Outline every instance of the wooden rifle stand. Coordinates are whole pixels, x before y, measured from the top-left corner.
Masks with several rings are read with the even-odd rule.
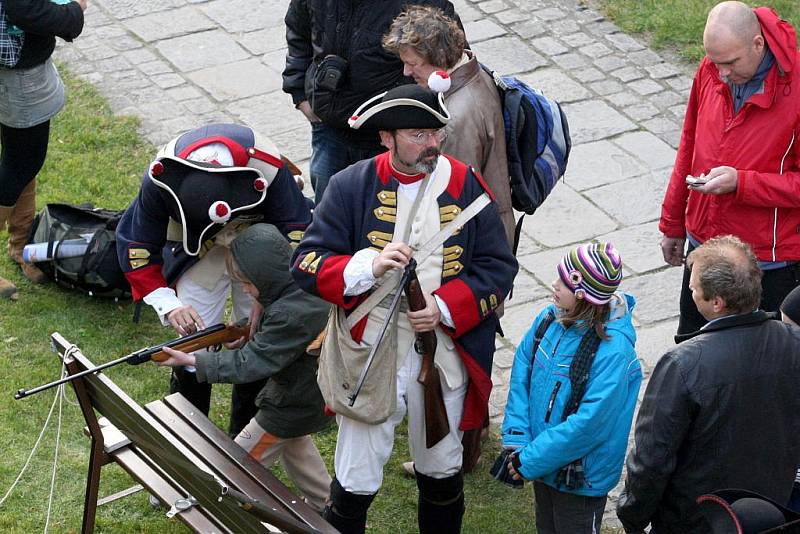
[[[241,533],[286,532],[291,533],[338,532],[314,511],[178,393],[141,407],[106,376],[99,372],[71,381],[91,437],[91,447],[84,508],[82,533],[90,533],[94,531],[101,467],[114,461],[161,501],[169,506],[179,500],[192,498],[196,502],[175,515],[196,532],[221,533]],[[54,333],[51,341],[71,374],[95,367],[78,348],[67,342],[59,333]],[[105,419],[99,421],[96,412]]]

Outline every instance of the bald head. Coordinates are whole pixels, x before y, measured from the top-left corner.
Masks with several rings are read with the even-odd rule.
[[[766,49],[759,22],[752,8],[741,2],[735,1],[726,1],[716,5],[709,13],[703,37],[703,42],[707,57],[716,65],[723,80],[738,85],[748,82],[757,71]]]

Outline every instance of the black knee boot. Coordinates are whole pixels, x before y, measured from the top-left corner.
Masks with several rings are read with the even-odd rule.
[[[418,525],[421,534],[444,534],[460,532],[464,510],[463,473],[459,472],[455,475],[442,479],[435,479],[417,472],[416,479],[419,491],[418,510]]]
[[[376,494],[366,495],[360,495],[348,492],[340,485],[337,479],[333,478],[331,485],[331,504],[326,507],[323,512],[323,517],[342,534],[364,534],[368,510]]]
[[[179,392],[192,404],[207,416],[210,408],[211,385],[206,383],[201,383],[197,381],[196,372],[191,372],[187,371],[182,367],[177,367],[172,370],[170,382],[170,393],[174,393]]]

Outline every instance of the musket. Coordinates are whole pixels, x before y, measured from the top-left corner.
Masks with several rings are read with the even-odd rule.
[[[29,390],[19,389],[13,397],[18,400],[57,386],[120,364],[125,363],[136,365],[149,361],[163,362],[170,357],[162,349],[169,347],[182,352],[191,352],[209,347],[214,347],[249,336],[250,327],[246,319],[232,325],[217,324],[187,336],[171,340],[161,344],[141,349],[117,359]]]
[[[402,289],[405,285],[409,277],[416,267],[416,261],[411,259],[405,269],[400,281],[399,282],[378,336],[376,340],[373,344],[364,367],[359,377],[357,384],[349,398],[349,406],[353,406],[362,388],[377,351],[384,337],[390,322],[399,304],[403,292]]]
[[[426,446],[429,450],[450,433],[450,429],[442,393],[440,375],[434,361],[437,344],[436,332],[432,330],[425,332],[417,332],[414,348],[422,357],[422,365],[417,380],[424,388],[424,399]],[[413,268],[405,284],[404,290],[407,297],[409,311],[417,311],[425,309],[426,303],[416,272]]]

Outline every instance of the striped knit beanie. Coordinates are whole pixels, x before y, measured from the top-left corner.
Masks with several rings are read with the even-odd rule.
[[[580,299],[584,299],[591,304],[602,305],[608,302],[619,285],[622,278],[622,263],[620,255],[612,243],[601,242],[580,245],[568,252],[558,265],[559,276],[563,283]]]

